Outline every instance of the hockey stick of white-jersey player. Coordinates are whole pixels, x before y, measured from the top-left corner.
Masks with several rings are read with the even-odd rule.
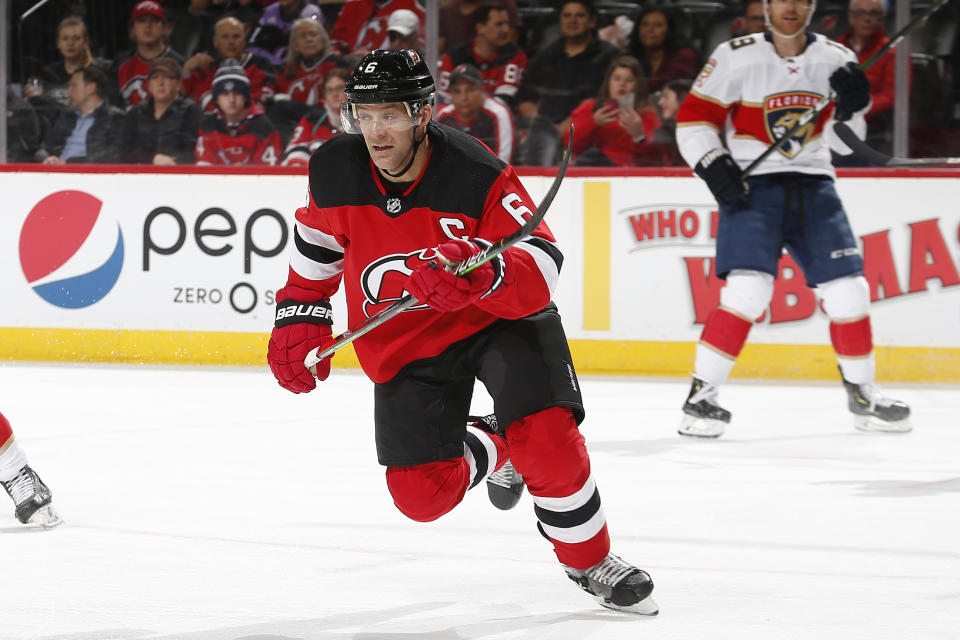
[[[886,167],[943,167],[960,165],[960,157],[936,157],[918,158],[898,157],[890,156],[869,146],[865,141],[860,139],[852,129],[844,122],[837,122],[834,126],[834,131],[840,140],[844,142],[853,152],[857,156],[875,166]]]
[[[570,159],[574,132],[574,127],[571,123],[569,131],[569,141],[564,151],[557,175],[547,193],[536,210],[517,231],[495,243],[461,263],[448,266],[448,270],[455,271],[458,276],[462,276],[498,256],[509,248],[530,235],[543,219],[558,192]],[[315,366],[324,359],[358,338],[420,302],[413,295],[407,294],[382,311],[367,318],[352,330],[348,330],[336,337],[334,342],[322,351],[317,347],[308,352],[304,360],[304,365],[312,374],[316,376]]]
[[[744,179],[756,169],[766,158],[779,149],[801,128],[818,117],[823,110],[834,100],[835,96],[832,92],[811,109],[805,112],[782,136],[778,138],[759,156],[742,171],[741,178]],[[931,15],[947,2],[947,0],[935,0],[930,6],[911,20],[894,35],[889,42],[858,66],[861,71],[865,71],[869,68],[902,40],[915,27]]]

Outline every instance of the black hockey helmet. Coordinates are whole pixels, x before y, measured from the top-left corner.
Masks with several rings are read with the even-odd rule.
[[[356,120],[357,114],[355,105],[362,104],[398,103],[404,104],[411,119],[410,125],[415,126],[424,104],[433,104],[436,87],[427,65],[414,49],[400,50],[376,50],[369,53],[359,62],[344,89],[348,99],[341,105],[341,118],[344,130],[349,133],[360,133]]]

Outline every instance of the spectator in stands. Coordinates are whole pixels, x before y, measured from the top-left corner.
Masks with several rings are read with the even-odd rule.
[[[201,118],[201,109],[188,97],[181,94],[182,66],[173,58],[160,58],[152,62],[147,80],[147,87],[150,97],[131,108],[125,115],[123,132],[120,141],[122,161],[130,163],[162,165],[190,164],[194,162],[194,151]]]
[[[309,159],[314,150],[331,138],[342,133],[341,118],[341,108],[346,99],[345,86],[352,73],[346,68],[335,68],[327,72],[323,84],[324,103],[322,108],[314,108],[304,116],[297,125],[290,139],[282,162],[283,166],[308,166]]]
[[[330,35],[335,49],[343,55],[350,56],[352,64],[374,49],[389,49],[388,25],[390,14],[399,9],[407,9],[416,13],[420,22],[419,32],[424,34],[426,21],[425,11],[419,0],[346,0],[338,16]]]
[[[474,12],[475,37],[450,49],[441,59],[438,93],[443,101],[449,101],[449,75],[457,67],[467,64],[479,70],[483,76],[487,95],[499,98],[509,105],[515,97],[522,77],[527,65],[527,56],[516,43],[510,42],[510,30],[509,15],[504,5],[497,2],[484,2],[478,6]]]
[[[7,86],[6,91],[8,117],[6,122],[7,134],[7,162],[28,162],[32,161],[42,139],[42,130],[40,119],[37,113],[29,103],[14,92],[12,87]]]
[[[734,37],[763,32],[766,28],[763,5],[763,0],[749,0],[744,6],[744,13],[734,24]]]
[[[884,0],[851,0],[849,7],[849,20],[851,27],[836,40],[855,52],[861,64],[890,41],[884,27],[886,14]],[[868,131],[871,136],[881,137],[890,131],[892,126],[892,112],[895,94],[895,52],[892,48],[888,53],[874,63],[865,73],[870,83],[872,104],[867,116]]]
[[[637,26],[627,51],[640,61],[645,73],[649,90],[653,92],[658,91],[671,79],[694,79],[699,71],[698,56],[692,48],[680,43],[673,14],[663,9],[652,7],[643,10],[637,21]]]
[[[573,149],[576,165],[599,166],[618,166],[625,167],[658,165],[662,164],[649,136],[661,125],[649,95],[639,61],[631,56],[620,56],[613,61],[606,71],[597,97],[586,100],[573,111],[572,118],[575,130]],[[569,143],[568,130],[563,143]]]
[[[566,0],[560,7],[559,17],[561,37],[546,45],[531,61],[515,99],[517,114],[525,118],[540,116],[554,123],[559,135],[566,135],[570,120],[570,113],[583,101],[596,95],[608,66],[620,53],[616,47],[597,38],[595,32],[598,14],[591,0]]]
[[[279,67],[283,65],[289,44],[289,34],[295,21],[309,17],[323,24],[324,20],[322,12],[317,5],[306,0],[280,0],[267,6],[264,12],[251,36],[251,52],[263,56],[275,66]]]
[[[110,72],[119,93],[118,101],[126,108],[148,98],[148,94],[144,86],[151,62],[158,57],[171,57],[183,65],[184,57],[165,44],[168,27],[163,7],[155,0],[142,0],[133,7],[130,20],[130,37],[135,45],[134,49],[118,55]]]
[[[390,14],[387,25],[389,43],[387,48],[391,50],[410,49],[416,50],[422,59],[424,55],[422,47],[422,37],[420,31],[420,21],[416,13],[407,9],[397,9]]]
[[[274,96],[276,80],[273,65],[264,57],[246,51],[246,34],[243,24],[236,18],[228,16],[220,19],[215,25],[213,38],[214,50],[213,54],[202,52],[195,54],[184,65],[183,91],[206,113],[212,113],[215,109],[212,99],[211,89],[214,77],[224,60],[232,59],[238,61],[250,81],[251,98],[258,103]]]
[[[305,105],[314,106],[321,104],[323,100],[323,81],[327,73],[334,68],[347,66],[346,61],[334,52],[330,45],[329,35],[323,25],[312,19],[299,19],[294,24],[290,34],[290,43],[284,68],[277,80],[277,99],[288,99]]]
[[[107,75],[98,67],[92,65],[78,69],[72,74],[67,90],[72,109],[63,113],[58,119],[35,155],[35,159],[49,165],[61,165],[67,162],[111,163],[117,161],[118,139],[122,126],[123,111],[110,105],[104,98],[108,83]]]
[[[483,0],[451,0],[445,4],[441,3],[438,13],[438,50],[441,55],[456,46],[469,41],[475,36],[475,25],[474,12]],[[509,42],[516,42],[518,33],[522,23],[515,0],[499,0],[506,9],[509,16]]]
[[[252,100],[249,78],[236,60],[227,59],[217,71],[212,86],[212,94],[216,111],[203,117],[198,135],[195,152],[198,165],[226,165],[247,164],[278,165],[282,151],[282,141],[271,121],[264,113],[262,105]]]
[[[73,72],[80,68],[95,64],[103,66],[103,61],[99,61],[94,58],[91,51],[87,27],[82,18],[75,16],[68,16],[59,22],[56,31],[56,46],[63,59],[59,61],[50,63],[44,66],[40,75],[48,88],[54,85],[66,87]]]
[[[693,81],[686,79],[676,79],[668,82],[659,93],[657,104],[661,125],[653,134],[653,143],[657,148],[662,164],[666,166],[687,166],[680,153],[676,141],[676,114],[679,107],[692,87]]]
[[[485,90],[485,78],[479,69],[469,64],[461,64],[449,73],[449,90],[453,103],[445,105],[438,110],[434,120],[440,123],[470,134],[485,144],[496,155],[506,163],[511,164],[516,135],[511,112],[500,100],[488,96]]]

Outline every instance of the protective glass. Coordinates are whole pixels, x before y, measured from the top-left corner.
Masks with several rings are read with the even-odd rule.
[[[406,103],[402,103],[406,110],[405,114],[394,110],[386,111],[363,109],[364,105],[358,105],[353,103],[345,102],[341,105],[341,121],[345,132],[353,134],[371,134],[384,129],[397,132],[409,130],[419,125],[419,118],[411,114],[410,106]]]

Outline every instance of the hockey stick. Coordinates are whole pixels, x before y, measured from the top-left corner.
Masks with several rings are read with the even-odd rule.
[[[574,128],[571,123],[569,141],[563,154],[558,172],[549,190],[535,211],[518,230],[469,258],[455,267],[457,276],[462,276],[496,257],[532,233],[543,219],[558,192],[571,156]],[[352,330],[348,330],[336,337],[334,342],[318,354],[319,346],[308,352],[304,360],[304,365],[315,375],[315,365],[338,350],[420,302],[413,295],[407,294],[382,311],[367,318]]]
[[[834,94],[831,92],[816,105],[801,116],[782,136],[778,138],[759,156],[742,171],[741,179],[744,179],[757,168],[757,166],[773,153],[778,150],[800,129],[818,117],[835,98]],[[889,42],[857,67],[862,71],[866,71],[877,61],[900,42],[916,26],[931,15],[947,2],[947,0],[936,0],[924,11],[916,16],[896,33]]]
[[[852,150],[854,155],[866,160],[871,165],[883,167],[916,167],[955,166],[960,165],[960,157],[943,157],[919,158],[893,157],[885,154],[871,147],[857,136],[845,122],[837,122],[834,126],[834,130],[838,137]]]

